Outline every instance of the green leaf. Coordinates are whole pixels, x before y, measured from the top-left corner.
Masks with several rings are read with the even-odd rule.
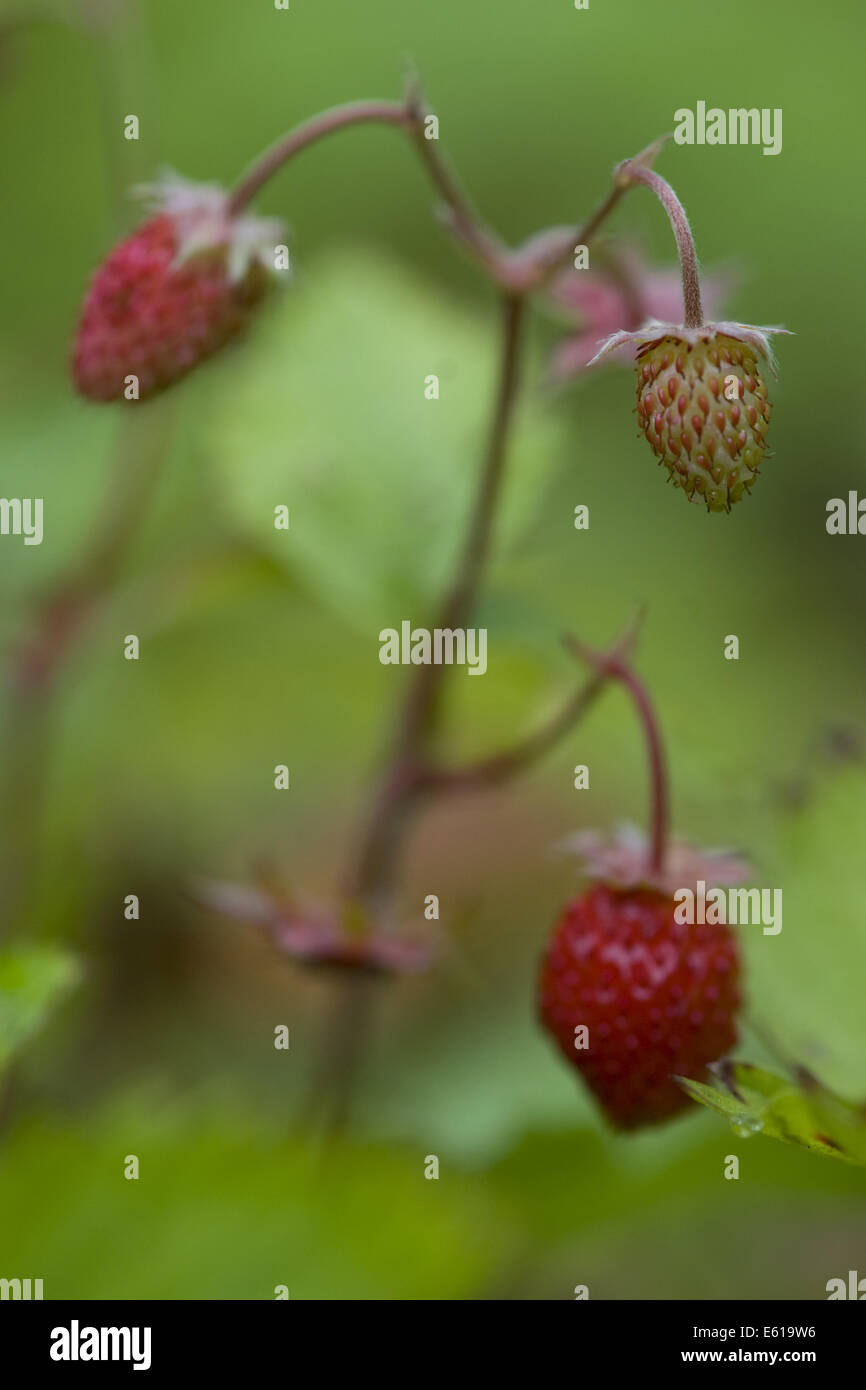
[[[218,1108],[186,1095],[182,1106],[167,1107],[159,1091],[149,1086],[125,1096],[123,1106],[89,1114],[86,1123],[50,1123],[30,1117],[5,1138],[0,1203],[4,1261],[12,1268],[38,1266],[47,1297],[274,1299],[276,1285],[288,1285],[291,1300],[478,1298],[521,1253],[520,1231],[508,1206],[487,1194],[482,1177],[448,1166],[441,1182],[424,1180],[424,1146],[396,1149],[335,1139],[323,1147],[306,1134],[287,1134],[275,1117],[257,1118],[225,1097]],[[123,1181],[124,1154],[141,1156],[141,1181]],[[64,1182],[45,1185],[46,1151]],[[95,1202],[105,1219],[92,1220]]]
[[[717,1070],[714,1085],[706,1085],[681,1076],[675,1079],[694,1100],[727,1118],[740,1138],[760,1134],[866,1167],[866,1110],[846,1103],[807,1074],[797,1081],[784,1078],[748,1063],[739,1062]]]
[[[757,929],[744,928],[750,997],[755,1016],[781,1056],[809,1067],[833,1090],[853,1101],[866,1097],[866,1010],[863,1005],[863,982],[866,977],[866,915],[862,879],[863,846],[866,841],[866,778],[861,765],[846,765],[823,776],[799,807],[786,815],[779,828],[777,853],[766,867],[764,882],[782,888],[784,913],[781,933],[766,936]]]
[[[56,949],[42,948],[8,948],[0,954],[0,1068],[6,1066],[14,1053],[42,1026],[52,1009],[67,990],[73,986],[79,977],[78,965],[74,958]]]
[[[494,309],[485,317],[469,313],[405,270],[353,251],[317,263],[302,290],[287,289],[245,348],[227,367],[207,441],[231,513],[257,545],[302,578],[344,617],[364,627],[397,626],[404,617],[419,619],[444,586],[460,546],[481,463],[497,376],[499,321]],[[549,407],[524,397],[519,408],[496,537],[499,548],[510,546],[533,518],[537,502],[562,438],[562,427]],[[274,508],[282,504],[290,509],[290,530],[274,529]],[[439,399],[425,398],[425,381],[434,374],[439,380]]]

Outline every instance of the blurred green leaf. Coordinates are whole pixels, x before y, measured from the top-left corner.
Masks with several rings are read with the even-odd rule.
[[[500,324],[494,308],[487,321],[468,314],[415,276],[369,255],[348,252],[317,263],[302,291],[287,289],[242,355],[233,361],[209,433],[209,444],[234,517],[282,565],[298,571],[341,615],[369,627],[420,616],[443,586],[462,540],[466,514],[477,483],[496,380]],[[531,520],[562,435],[553,411],[530,402],[522,405],[509,461],[503,508],[497,527],[497,542],[506,548]],[[291,530],[274,529],[274,508],[289,506]],[[439,399],[425,398],[425,382],[431,374],[439,377]]]
[[[778,850],[765,869],[765,880],[783,888],[783,930],[776,936],[746,931],[752,1010],[758,1022],[768,1028],[782,1055],[810,1067],[830,1088],[854,1101],[866,1097],[866,1010],[863,1005],[863,982],[866,977],[866,911],[862,881],[863,846],[866,841],[866,777],[861,766],[848,765],[824,775],[799,808],[787,814],[778,834]]]
[[[735,1132],[742,1138],[758,1134],[805,1147],[816,1152],[866,1166],[866,1112],[846,1103],[811,1078],[796,1082],[746,1063],[735,1063],[731,1069],[720,1073],[714,1086],[681,1077],[676,1078],[684,1090],[695,1100],[727,1118]]]
[[[79,976],[79,968],[74,958],[60,950],[45,948],[10,948],[0,953],[0,1068],[7,1065],[15,1051],[41,1027],[58,1001],[76,982]]]
[[[485,1193],[481,1178],[447,1168],[436,1182],[424,1179],[425,1148],[396,1150],[335,1140],[326,1145],[282,1132],[278,1121],[257,1119],[231,1105],[204,1113],[186,1096],[183,1111],[166,1109],[149,1090],[128,1094],[122,1104],[91,1116],[84,1127],[31,1122],[15,1131],[3,1148],[0,1205],[4,1260],[9,1268],[39,1268],[48,1297],[274,1299],[276,1285],[287,1284],[291,1299],[472,1298],[516,1252],[516,1226],[507,1208]],[[140,1158],[139,1180],[123,1180],[126,1154]],[[52,1173],[63,1172],[63,1183],[46,1182],[47,1155]],[[29,1214],[26,1222],[12,1220],[22,1210]]]

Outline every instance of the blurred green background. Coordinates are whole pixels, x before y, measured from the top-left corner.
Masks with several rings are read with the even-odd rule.
[[[786,323],[768,459],[754,493],[728,516],[707,516],[666,485],[635,428],[631,373],[611,368],[553,396],[541,388],[541,365],[559,330],[538,316],[500,546],[476,621],[490,630],[487,679],[452,681],[447,748],[476,755],[534,726],[575,680],[558,638],[567,629],[600,644],[648,604],[640,657],[667,735],[678,832],[699,844],[742,847],[786,898],[783,934],[744,930],[751,1018],[851,1099],[866,1099],[866,937],[859,875],[866,829],[866,784],[857,758],[866,672],[861,538],[825,535],[825,503],[866,482],[861,412],[864,207],[856,161],[863,10],[851,0],[817,11],[803,0],[649,9],[638,0],[520,3],[295,0],[285,14],[265,0],[33,3],[0,7],[1,495],[44,497],[43,546],[0,538],[6,671],[35,619],[37,598],[73,568],[106,506],[160,465],[155,495],[120,551],[116,578],[69,650],[44,717],[5,684],[4,927],[18,952],[0,966],[0,1058],[8,1050],[0,1150],[0,1276],[43,1277],[46,1297],[269,1298],[280,1283],[296,1298],[569,1298],[580,1283],[596,1298],[823,1298],[827,1279],[866,1267],[863,1171],[730,1129],[702,1110],[646,1136],[612,1137],[534,1022],[535,966],[560,905],[578,886],[573,865],[550,849],[573,830],[646,816],[641,738],[624,695],[612,691],[542,765],[506,790],[451,803],[417,823],[400,889],[405,923],[421,926],[424,895],[441,896],[444,959],[426,976],[378,989],[369,1039],[357,1034],[358,1089],[348,1130],[327,1141],[320,1128],[316,1079],[342,997],[330,979],[298,971],[247,926],[209,916],[187,896],[192,875],[248,881],[264,861],[304,893],[327,900],[353,839],[405,674],[377,662],[379,628],[423,619],[453,556],[477,463],[496,355],[494,298],[431,217],[431,191],[406,142],[390,129],[351,130],[305,154],[260,195],[257,208],[290,223],[295,276],[244,343],[132,418],[73,397],[66,366],[79,303],[92,267],[138,216],[126,190],[169,164],[191,178],[229,183],[278,133],[325,106],[359,97],[399,95],[410,63],[420,70],[446,151],[486,217],[511,241],[587,213],[605,193],[612,165],[672,126],[674,109],[697,103],[784,108],[784,152],[668,147],[659,164],[688,207],[703,264],[735,263],[743,279],[725,311],[750,323]],[[669,261],[671,236],[663,211],[641,190],[626,197],[609,228]],[[575,763],[591,765],[591,792],[571,790]],[[290,764],[292,791],[273,791],[273,765]],[[273,531],[272,507],[291,506],[291,532]],[[124,634],[141,636],[140,662],[122,660]],[[435,406],[420,391],[428,371],[443,383]],[[141,895],[141,921],[123,920],[126,894]],[[140,115],[140,142],[121,137],[126,114]],[[591,507],[590,531],[572,529],[576,503]],[[740,661],[721,659],[726,634],[740,636]],[[740,1181],[723,1180],[725,1154],[740,1155]],[[275,1025],[290,1026],[290,1052],[273,1050]],[[127,1154],[141,1161],[139,1182],[122,1177]],[[423,1179],[428,1154],[440,1157],[439,1182]]]

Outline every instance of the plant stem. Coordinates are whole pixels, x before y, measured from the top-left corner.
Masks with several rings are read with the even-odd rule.
[[[238,215],[279,168],[309,145],[335,131],[360,123],[385,123],[408,131],[425,167],[450,211],[450,227],[476,256],[502,294],[502,342],[499,375],[481,477],[454,580],[443,599],[436,627],[458,629],[472,612],[489,555],[519,383],[527,295],[542,287],[572,253],[575,245],[588,243],[628,189],[629,182],[618,178],[605,199],[581,227],[542,234],[514,253],[479,221],[452,173],[427,136],[420,94],[414,83],[404,104],[389,102],[358,102],[329,110],[296,128],[273,146],[245,175],[228,201],[228,215]],[[542,755],[589,708],[608,676],[600,671],[574,695],[551,722],[522,743],[462,769],[438,769],[429,758],[430,745],[440,723],[442,686],[449,668],[432,664],[419,667],[410,681],[392,755],[374,797],[355,858],[343,880],[346,899],[388,917],[399,851],[408,830],[410,817],[423,797],[435,792],[503,782]],[[355,1072],[343,1060],[340,1085],[340,1122],[347,1111]],[[338,994],[333,1031],[342,1034],[349,1000]],[[372,1004],[368,1000],[355,1019],[357,1032],[368,1027]],[[651,160],[657,145],[636,158]],[[335,1044],[338,1055],[345,1051],[345,1038]]]
[[[467,765],[454,767],[432,767],[421,773],[424,786],[435,792],[457,792],[484,789],[506,782],[513,776],[536,762],[585,714],[601,691],[605,683],[605,676],[596,675],[579,688],[550,722],[519,743]]]
[[[668,182],[652,169],[628,160],[620,169],[620,176],[626,187],[637,182],[647,186],[658,198],[667,212],[676,240],[681,265],[684,309],[684,326],[688,328],[700,328],[704,322],[696,251],[688,219],[682,204]]]
[[[581,226],[553,228],[531,238],[512,254],[510,264],[511,283],[525,292],[535,292],[542,289],[560,271],[572,261],[576,247],[582,245],[588,246],[602,225],[614,210],[627,190],[627,185],[615,185]]]
[[[382,101],[361,101],[332,108],[306,121],[283,137],[259,158],[244,176],[230,197],[227,210],[230,216],[237,216],[277,171],[298,153],[332,133],[354,125],[374,123],[396,126],[408,132],[427,171],[449,210],[451,228],[475,255],[497,284],[507,287],[512,283],[508,249],[477,218],[454,176],[436,150],[436,142],[426,137],[424,112],[419,92],[414,87],[404,102]]]
[[[333,108],[300,125],[277,142],[246,173],[228,201],[228,215],[239,215],[277,170],[308,146],[336,131],[361,123],[384,123],[407,131],[426,169],[449,210],[451,228],[479,260],[502,294],[502,344],[499,377],[481,477],[456,574],[439,611],[436,627],[460,628],[472,612],[490,549],[519,382],[521,351],[527,297],[546,283],[579,244],[588,244],[643,168],[651,163],[662,142],[657,142],[621,168],[608,194],[581,227],[543,233],[513,252],[480,222],[456,179],[427,135],[424,108],[417,84],[412,84],[404,102],[363,101]],[[585,711],[607,677],[603,672],[578,691],[554,720],[523,743],[463,769],[436,769],[428,753],[440,723],[442,687],[448,668],[432,664],[419,667],[410,682],[392,754],[369,811],[357,856],[344,879],[345,896],[374,910],[388,909],[400,844],[406,835],[410,813],[423,797],[436,791],[502,782],[541,755]],[[621,174],[634,165],[634,177]]]
[[[381,981],[350,975],[335,979],[333,993],[327,1004],[318,1053],[306,1105],[307,1114],[312,1120],[320,1117],[327,1140],[334,1141],[345,1129],[349,1119],[362,1055],[375,1019]]]
[[[660,728],[650,696],[644,684],[634,672],[622,647],[609,653],[596,653],[572,637],[568,637],[565,642],[581,659],[593,666],[597,673],[619,681],[628,689],[643,726],[646,740],[650,773],[650,833],[649,867],[654,877],[660,877],[664,869],[668,833],[669,803],[666,764]]]
[[[524,747],[505,751],[465,774],[455,771],[438,774],[428,763],[429,745],[440,721],[442,684],[448,667],[421,666],[409,688],[393,755],[377,790],[363,833],[357,860],[345,879],[345,893],[381,909],[390,897],[399,845],[407,832],[409,816],[424,796],[442,788],[477,784],[478,777],[502,781],[537,757],[581,715],[593,697],[580,691],[551,730],[541,732]],[[588,243],[630,185],[619,179],[608,195],[577,232],[560,232],[511,256],[502,297],[502,350],[499,381],[480,484],[456,576],[442,606],[435,626],[448,629],[461,626],[474,603],[488,554],[504,469],[507,440],[512,421],[519,380],[520,352],[527,296],[555,270],[566,250],[570,256],[574,245]],[[648,157],[656,146],[637,158]]]
[[[432,664],[419,667],[410,684],[391,763],[377,793],[362,841],[357,863],[348,878],[346,891],[353,897],[374,902],[380,909],[392,882],[397,841],[406,833],[408,812],[430,784],[421,773],[421,762],[439,719],[441,686],[449,667]],[[460,627],[474,605],[482,570],[489,551],[493,524],[504,471],[507,442],[518,388],[521,338],[525,305],[524,296],[505,292],[503,299],[503,330],[499,377],[482,474],[455,579],[441,606],[435,626],[442,628]]]
[[[615,661],[612,674],[616,674],[630,692],[644,727],[650,767],[651,787],[651,813],[650,818],[651,832],[649,861],[652,874],[659,876],[663,873],[668,829],[668,795],[666,766],[660,730],[652,702],[645,686],[626,663]]]
[[[509,434],[513,420],[519,381],[523,327],[525,320],[526,300],[521,294],[505,293],[502,306],[502,344],[499,377],[481,478],[455,578],[441,606],[435,626],[444,629],[462,626],[471,613],[490,550],[494,523],[502,487]],[[414,752],[422,740],[431,734],[438,721],[440,692],[446,667],[431,665],[420,668],[410,704],[404,737],[408,752]]]
[[[438,153],[435,141],[427,138],[420,94],[416,91],[410,93],[407,104],[410,117],[410,131],[420,158],[450,213],[450,227],[474,254],[498,283],[504,288],[509,288],[513,281],[510,252],[498,237],[487,229],[474,212],[468,199],[445,161]]]
[[[661,198],[669,213],[680,248],[687,325],[700,326],[702,319],[696,260],[685,213],[669,186],[649,168],[667,137],[662,138],[619,166],[613,186],[594,212],[579,227],[553,229],[527,241],[519,250],[512,250],[481,222],[445,160],[438,153],[436,140],[427,138],[425,110],[418,85],[413,82],[404,102],[374,100],[349,103],[324,111],[285,134],[251,166],[228,199],[227,214],[237,217],[278,170],[304,149],[332,133],[354,125],[376,123],[400,127],[410,135],[421,160],[448,209],[450,228],[476,257],[492,280],[515,299],[541,289],[571,257],[576,245],[588,245],[628,189],[636,182],[646,182]]]
[[[420,769],[419,779],[433,791],[442,792],[484,789],[504,782],[535,763],[567,732],[584,716],[601,692],[610,676],[605,669],[599,669],[576,691],[550,720],[523,740],[510,747],[466,765],[451,768],[432,766]],[[630,629],[613,650],[623,657],[631,652],[636,636],[636,629]]]
[[[580,227],[554,229],[532,238],[511,257],[513,282],[528,290],[540,290],[560,270],[571,261],[576,247],[582,245],[588,246],[601,226],[615,209],[623,195],[635,183],[634,171],[639,168],[649,169],[669,138],[665,135],[616,167],[612,189]]]
[[[305,148],[332,133],[348,126],[366,123],[382,123],[404,127],[412,117],[406,103],[390,101],[360,101],[331,108],[304,122],[279,140],[255,162],[236,187],[229,200],[228,213],[233,216],[242,212],[263,186],[283,165]]]

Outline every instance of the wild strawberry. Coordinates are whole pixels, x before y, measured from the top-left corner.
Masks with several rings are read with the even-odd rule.
[[[619,680],[628,691],[644,728],[651,782],[651,833],[648,839],[628,825],[610,839],[588,831],[571,840],[592,886],[565,907],[544,957],[539,982],[539,1017],[568,1059],[584,1077],[614,1125],[625,1130],[663,1120],[692,1103],[674,1077],[701,1078],[707,1065],[721,1058],[736,1042],[735,1016],[739,1003],[739,965],[735,938],[725,923],[684,921],[677,889],[696,889],[699,882],[715,886],[743,881],[748,869],[743,861],[728,854],[698,851],[667,838],[667,778],[661,734],[649,694],[621,650],[599,654],[572,640],[569,645],[603,677]]]
[[[650,446],[668,470],[671,481],[683,489],[691,502],[703,499],[708,511],[729,511],[732,504],[750,490],[765,452],[770,409],[757,358],[763,356],[775,370],[769,335],[788,332],[782,328],[760,328],[734,322],[705,322],[696,249],[685,210],[670,184],[651,167],[667,136],[616,168],[615,179],[621,191],[638,184],[648,187],[666,210],[677,244],[682,278],[683,324],[650,320],[636,329],[614,331],[602,344],[588,366],[629,344],[637,347],[639,421]]]
[[[637,414],[642,431],[658,459],[666,466],[671,480],[693,501],[703,500],[708,511],[727,511],[752,487],[764,456],[771,409],[757,360],[763,355],[774,369],[768,334],[787,331],[779,328],[759,328],[732,323],[709,323],[695,329],[652,321],[639,331],[614,333],[600,349],[593,362],[629,342],[637,346]]]
[[[677,924],[673,896],[652,887],[621,888],[598,881],[582,896],[567,904],[545,955],[540,978],[539,1005],[542,1022],[596,1096],[613,1125],[624,1130],[662,1121],[693,1103],[672,1078],[679,1075],[701,1080],[707,1064],[721,1058],[737,1041],[735,1017],[739,1002],[739,967],[735,938],[727,926]]]
[[[217,187],[191,184],[172,176],[160,184],[140,191],[154,200],[155,214],[109,254],[93,277],[82,310],[74,348],[73,373],[76,389],[91,400],[146,399],[172,385],[241,331],[269,285],[264,259],[281,235],[280,223],[229,214],[228,196]],[[137,377],[137,391],[126,392],[128,377]]]

